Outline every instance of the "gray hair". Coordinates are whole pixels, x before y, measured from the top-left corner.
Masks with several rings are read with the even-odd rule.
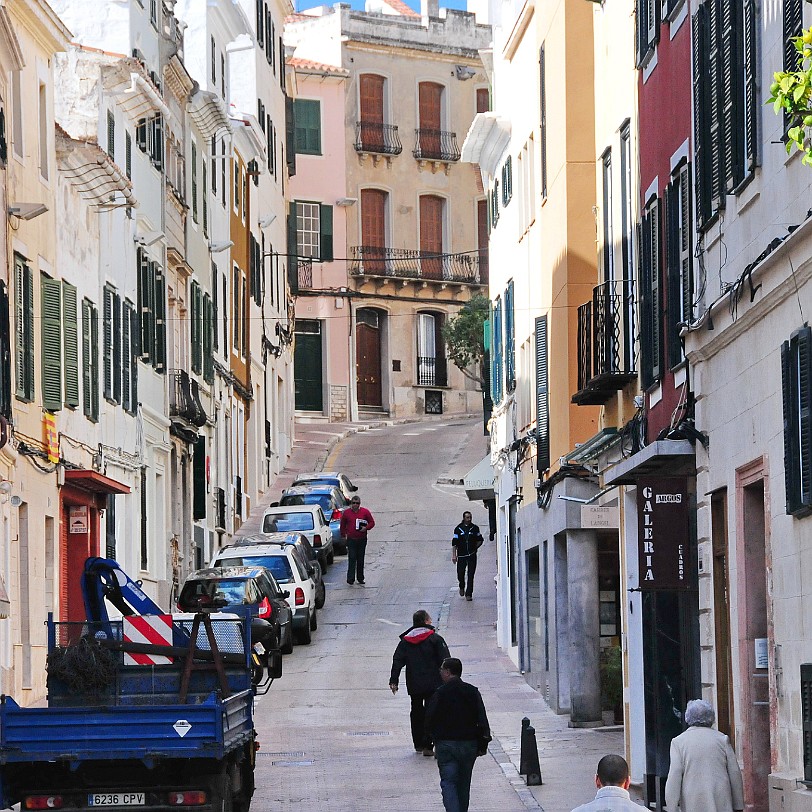
[[[688,727],[693,726],[712,727],[715,721],[715,713],[711,705],[705,700],[698,699],[696,700],[690,700],[687,704],[684,716],[685,722]]]

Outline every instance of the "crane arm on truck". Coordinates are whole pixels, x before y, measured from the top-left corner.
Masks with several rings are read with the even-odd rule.
[[[109,617],[105,600],[109,602],[123,615],[160,615],[165,613],[142,589],[141,583],[133,580],[124,572],[115,560],[96,557],[91,557],[86,560],[81,579],[81,584],[87,620],[93,623],[109,623]]]

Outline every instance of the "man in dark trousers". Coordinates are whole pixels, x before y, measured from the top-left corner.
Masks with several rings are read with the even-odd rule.
[[[447,812],[467,812],[469,807],[470,787],[474,764],[478,755],[484,755],[491,738],[489,724],[481,694],[476,687],[461,680],[462,664],[459,659],[449,657],[441,664],[440,675],[443,683],[433,694],[426,711],[426,727],[434,741],[444,807]]]
[[[405,666],[407,691],[411,700],[411,709],[410,716],[412,736],[415,750],[426,756],[433,755],[432,739],[426,736],[425,727],[425,708],[434,691],[441,685],[440,665],[449,655],[447,644],[432,626],[432,620],[427,610],[417,610],[413,616],[413,626],[400,635],[400,640],[394,653],[389,685],[393,694],[397,693],[400,672]]]
[[[468,511],[464,511],[462,521],[454,530],[452,540],[452,560],[456,565],[460,596],[465,596],[466,600],[471,601],[472,599],[474,576],[477,563],[477,551],[484,541],[483,537],[478,526],[472,522],[472,514]],[[466,582],[466,568],[467,570],[467,585]]]
[[[375,522],[369,510],[361,506],[359,496],[353,494],[350,507],[343,511],[340,522],[340,536],[347,539],[348,568],[347,577],[347,582],[350,586],[355,583],[356,577],[360,585],[365,585],[364,570],[364,562],[367,539],[367,532],[375,527]]]

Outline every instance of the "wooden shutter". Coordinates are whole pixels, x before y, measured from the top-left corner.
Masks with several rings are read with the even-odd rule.
[[[497,298],[494,303],[493,311],[492,370],[492,385],[493,399],[494,403],[498,403],[502,400],[504,375],[503,364],[503,320],[502,302],[500,298]]]
[[[201,202],[202,206],[202,227],[204,236],[208,236],[208,166],[204,156],[201,162],[202,177],[201,175],[202,198]],[[255,175],[255,181],[258,179]]]
[[[138,307],[140,331],[140,358],[145,361],[151,361],[153,356],[154,340],[154,319],[152,309],[153,292],[154,288],[150,262],[144,250],[138,248],[137,257],[138,287]]]
[[[92,405],[92,377],[93,367],[91,355],[91,312],[92,304],[87,300],[83,298],[82,305],[82,325],[83,397],[83,413],[88,417],[92,418],[93,414]]]
[[[191,282],[191,294],[190,298],[191,302],[191,331],[192,371],[198,373],[202,371],[202,341],[201,330],[202,314],[200,309],[201,297],[201,292],[199,284],[195,281]]]
[[[784,455],[786,498],[786,513],[796,515],[806,514],[812,507],[812,329],[806,326],[792,335],[789,342],[782,344],[782,384],[784,423]]]
[[[265,21],[264,4],[263,0],[256,0],[255,14],[256,26],[256,35],[257,43],[260,48],[264,47],[264,26]]]
[[[113,395],[113,383],[112,350],[113,340],[112,336],[113,328],[113,295],[112,291],[109,287],[105,287],[103,293],[103,394],[106,399],[112,399]]]
[[[548,351],[547,316],[535,318],[536,366],[536,409],[537,467],[539,474],[550,467],[549,409],[548,374]]]
[[[64,311],[63,330],[64,345],[65,405],[76,408],[79,404],[78,313],[78,303],[76,287],[64,281],[62,287],[63,313]]]
[[[107,153],[112,160],[115,160],[115,120],[113,112],[109,110],[107,112]]]
[[[131,180],[132,174],[132,139],[129,132],[125,132],[125,173],[127,178]]]
[[[289,96],[285,96],[285,147],[288,173],[291,178],[296,175],[296,113],[293,99]]]
[[[540,104],[540,148],[541,192],[542,198],[547,198],[547,155],[546,102],[546,67],[545,44],[540,47],[539,60]]]
[[[131,405],[131,412],[137,411],[138,403],[138,360],[141,354],[140,341],[141,332],[139,322],[139,317],[136,309],[132,306],[130,314],[130,348],[132,361],[130,371]]]
[[[801,671],[800,678],[801,702],[802,734],[802,742],[804,777],[804,781],[808,783],[812,782],[812,663],[807,663],[800,666]]]
[[[692,19],[693,37],[693,93],[694,115],[694,176],[696,187],[696,208],[697,228],[702,231],[712,214],[711,200],[712,196],[712,181],[710,167],[711,154],[710,145],[710,125],[709,82],[707,72],[709,45],[708,38],[709,34],[708,5],[703,2]]]
[[[15,344],[16,394],[20,399],[28,401],[33,400],[34,394],[34,350],[33,271],[21,257],[15,255],[15,311],[16,331]]]
[[[758,161],[757,125],[760,102],[758,97],[757,82],[758,69],[757,54],[756,10],[754,0],[743,0],[743,47],[744,69],[744,148],[743,152],[744,172],[748,174],[754,171]]]
[[[690,183],[691,175],[689,164],[685,164],[679,172],[680,208],[680,239],[679,252],[682,302],[682,319],[689,323],[693,320],[693,282],[692,267],[693,251],[691,231],[691,187]]]
[[[662,372],[662,302],[661,282],[662,278],[661,259],[662,244],[661,235],[661,209],[659,200],[655,199],[652,203],[650,209],[650,236],[651,240],[650,255],[651,263],[650,267],[651,303],[651,326],[652,376],[654,380],[658,379]]]
[[[440,132],[442,128],[442,111],[443,85],[431,82],[420,82],[418,90],[420,145],[422,155],[428,157],[440,157],[442,150],[441,137]]]
[[[57,411],[62,408],[62,382],[63,378],[62,363],[62,328],[61,283],[42,274],[40,278],[41,290],[41,346],[42,369],[42,397],[43,407],[50,411]]]
[[[666,278],[667,284],[665,306],[666,336],[669,366],[675,367],[681,361],[681,349],[678,326],[681,300],[679,252],[680,228],[679,205],[679,190],[677,181],[673,181],[665,189],[665,218]]]
[[[487,285],[489,280],[489,254],[488,231],[488,209],[486,200],[479,200],[477,203],[477,242],[479,265],[479,280],[483,285]]]
[[[112,301],[113,303],[113,325],[112,336],[113,340],[112,351],[113,387],[113,398],[116,403],[121,403],[122,389],[122,373],[121,360],[122,338],[121,298],[119,294],[114,292]]]
[[[332,261],[334,256],[333,247],[333,206],[321,203],[320,208],[320,257],[321,261]]]
[[[641,384],[644,389],[650,387],[654,381],[653,371],[652,332],[652,302],[651,267],[652,263],[651,254],[651,213],[648,209],[643,212],[642,220],[638,228],[640,251],[639,277],[640,281],[640,321],[641,327],[640,344],[641,366]]]
[[[202,435],[196,439],[194,446],[194,451],[192,463],[193,473],[193,519],[196,520],[206,519],[207,493],[206,470],[206,438]]]
[[[191,145],[191,181],[192,215],[194,222],[198,222],[198,218],[197,167],[197,150],[196,146],[193,142]]]
[[[152,263],[154,271],[154,295],[155,317],[155,355],[153,363],[156,370],[164,373],[166,364],[166,300],[165,279],[162,267],[157,263]]]
[[[443,279],[443,220],[444,200],[438,196],[430,195],[421,195],[420,200],[420,241],[421,263],[421,276],[430,279]]]
[[[643,61],[648,51],[648,4],[656,0],[637,0],[636,5],[636,67],[641,67]]]
[[[721,5],[724,0],[708,0],[709,11],[707,72],[709,88],[709,134],[710,156],[711,206],[714,211],[725,207],[725,155],[726,149],[723,108],[724,101],[722,93],[723,82],[721,30],[722,24]]]
[[[360,121],[364,124],[375,124],[382,125],[384,121],[384,93],[385,81],[384,77],[372,74],[362,74],[359,79],[360,113]]]
[[[321,137],[320,104],[319,100],[301,99],[296,99],[294,103],[295,117],[295,149],[297,153],[312,154],[321,154]]]
[[[11,419],[11,397],[13,389],[11,374],[11,333],[9,299],[8,286],[0,279],[0,414],[8,419]]]
[[[214,380],[213,336],[215,331],[216,321],[216,316],[211,298],[208,293],[203,295],[203,306],[202,310],[203,318],[202,341],[203,367],[203,375],[205,380],[210,383]]]
[[[488,88],[478,88],[476,91],[476,113],[482,113],[490,111],[490,92]]]
[[[741,0],[719,0],[721,42],[719,51],[721,60],[721,94],[720,107],[722,118],[721,130],[724,136],[723,153],[724,191],[730,194],[743,178],[741,139],[743,129],[739,122],[743,120],[742,89],[743,77],[739,45],[742,24],[741,15]]]
[[[505,384],[507,392],[513,392],[516,386],[515,373],[515,327],[514,304],[514,281],[510,280],[505,290],[504,297],[505,317]]]
[[[130,304],[125,302],[122,309],[121,330],[121,402],[125,411],[133,412],[131,384],[132,351],[131,346],[131,328],[132,308]]]

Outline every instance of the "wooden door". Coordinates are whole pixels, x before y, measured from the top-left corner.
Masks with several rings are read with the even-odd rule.
[[[489,248],[487,204],[487,200],[481,200],[477,202],[477,243],[479,254],[479,267],[480,283],[487,285],[489,280]]]
[[[358,406],[382,407],[381,372],[380,329],[366,322],[358,321],[356,325],[356,356],[357,392]]]
[[[443,251],[443,199],[433,195],[425,195],[420,197],[420,240],[421,262],[421,274],[423,278],[436,279],[443,279],[442,257]]]
[[[372,74],[363,74],[360,78],[360,110],[361,142],[364,148],[374,151],[382,151],[384,147],[384,134],[383,130],[384,118],[384,77]]]
[[[437,83],[425,82],[419,84],[419,120],[421,155],[426,158],[441,158],[441,110],[443,86]]]
[[[385,269],[386,223],[386,206],[387,192],[375,189],[364,189],[361,193],[361,223],[363,255],[363,265],[365,273],[383,273]]]
[[[315,330],[311,333],[297,332],[294,353],[295,406],[297,410],[322,412],[323,408],[322,363],[322,344],[320,331]]]

